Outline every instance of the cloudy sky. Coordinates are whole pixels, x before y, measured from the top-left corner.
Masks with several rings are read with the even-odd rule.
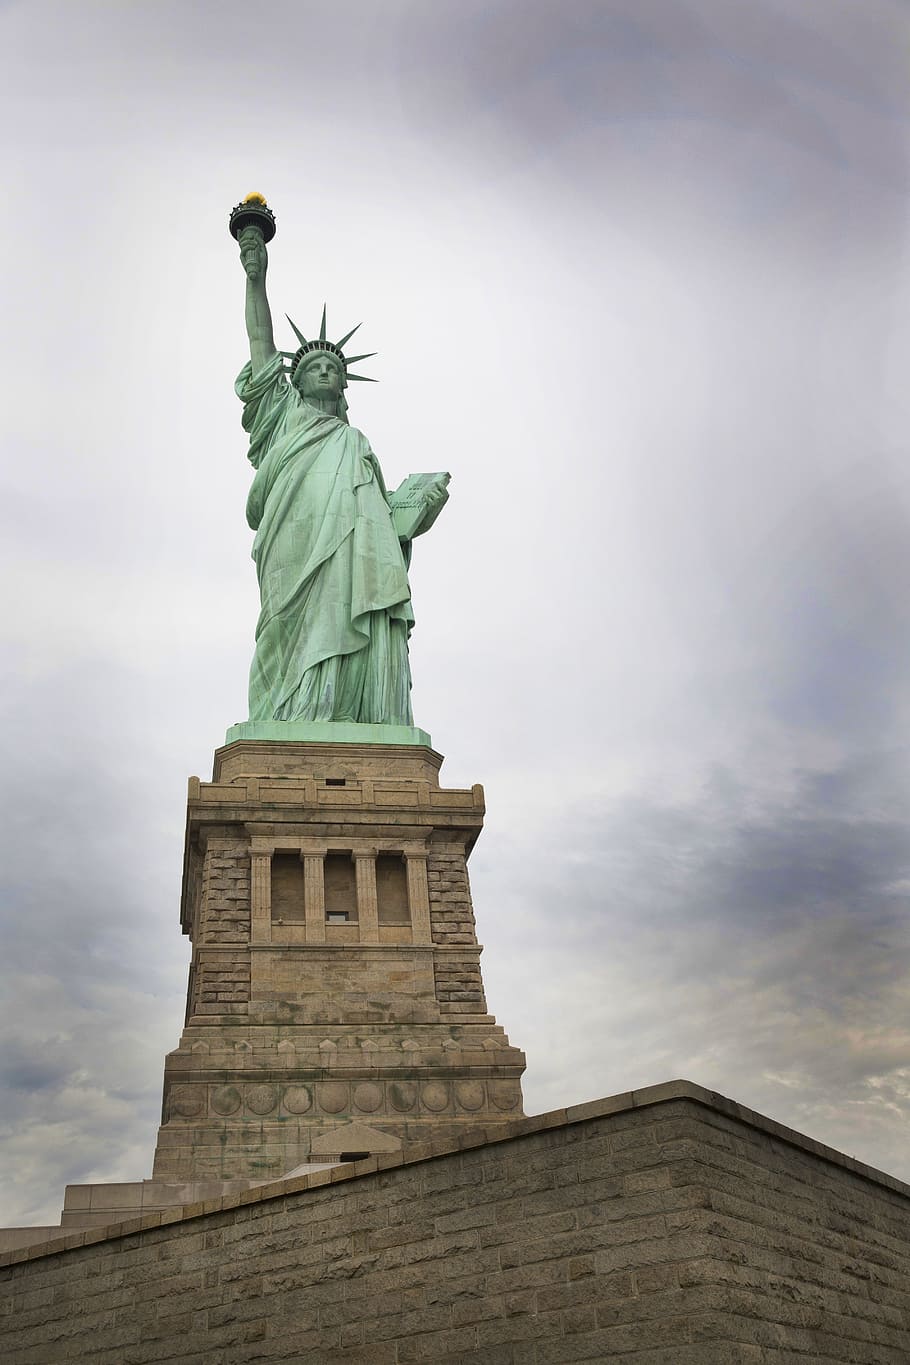
[[[908,9],[893,0],[350,0],[343,5],[186,0],[4,0],[0,5],[0,129],[5,169],[3,373],[3,854],[2,1223],[55,1221],[66,1181],[138,1179],[151,1173],[164,1055],[180,1037],[188,952],[177,923],[186,776],[207,776],[226,727],[243,717],[257,596],[243,509],[250,476],[232,381],[245,356],[242,271],[225,225],[229,208],[250,189],[265,192],[280,218],[269,275],[273,308],[308,330],[325,300],[338,334],[359,321],[379,384],[353,390],[351,420],[367,432],[393,486],[411,470],[450,469],[451,503],[414,552],[414,715],[444,754],[447,785],[486,784],[489,820],[470,865],[490,1006],[528,1057],[528,1113],[684,1076],[910,1181],[910,854],[907,757],[910,714],[910,401]]]

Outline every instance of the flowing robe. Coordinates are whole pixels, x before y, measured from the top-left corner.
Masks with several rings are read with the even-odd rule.
[[[281,357],[276,355],[255,379],[249,363],[241,371],[235,388],[244,405],[243,426],[250,436],[249,458],[256,471],[247,504],[247,521],[256,534],[252,551],[262,599],[249,690],[250,720],[346,721],[412,725],[407,638],[414,620],[404,554],[394,527],[380,466],[361,431],[305,402],[283,373]]]

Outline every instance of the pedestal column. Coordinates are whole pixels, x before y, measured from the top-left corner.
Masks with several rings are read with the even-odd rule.
[[[304,898],[306,933],[307,944],[325,943],[325,901],[324,878],[324,856],[305,852],[302,856],[304,868]]]
[[[355,855],[356,890],[359,927],[359,939],[361,943],[374,944],[379,942],[378,906],[376,876],[376,856],[374,850],[367,853]]]

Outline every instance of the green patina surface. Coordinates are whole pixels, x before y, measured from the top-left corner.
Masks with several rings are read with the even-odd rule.
[[[249,691],[249,720],[243,738],[272,738],[261,727],[297,723],[333,725],[332,742],[428,743],[425,733],[413,728],[407,639],[414,623],[408,578],[412,541],[432,526],[447,496],[447,473],[413,475],[389,494],[377,459],[363,434],[348,424],[345,392],[355,357],[346,358],[339,344],[326,340],[324,316],[318,340],[308,342],[294,326],[301,347],[293,354],[276,350],[266,289],[267,251],[261,227],[247,224],[237,234],[247,278],[246,318],[251,357],[237,378],[236,391],[244,405],[243,426],[250,436],[249,455],[255,474],[246,508],[262,600]],[[390,738],[390,727],[421,738]],[[353,727],[351,740],[344,740],[338,727]]]
[[[245,721],[230,727],[226,735],[226,744],[242,740],[344,744],[410,745],[432,747],[431,738],[426,731],[412,726],[356,723],[351,722],[263,721]]]

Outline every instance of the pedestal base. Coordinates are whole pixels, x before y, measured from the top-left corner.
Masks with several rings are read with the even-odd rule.
[[[305,1161],[401,1150],[417,1142],[445,1141],[522,1115],[520,1080],[525,1061],[486,1009],[465,859],[483,826],[483,789],[445,790],[438,783],[440,756],[423,744],[365,742],[360,725],[352,738],[328,744],[307,725],[308,737],[282,743],[261,734],[233,742],[216,752],[214,782],[190,781],[182,917],[193,944],[186,1026],[179,1047],[166,1060],[163,1113],[153,1174],[159,1181],[274,1179]]]

